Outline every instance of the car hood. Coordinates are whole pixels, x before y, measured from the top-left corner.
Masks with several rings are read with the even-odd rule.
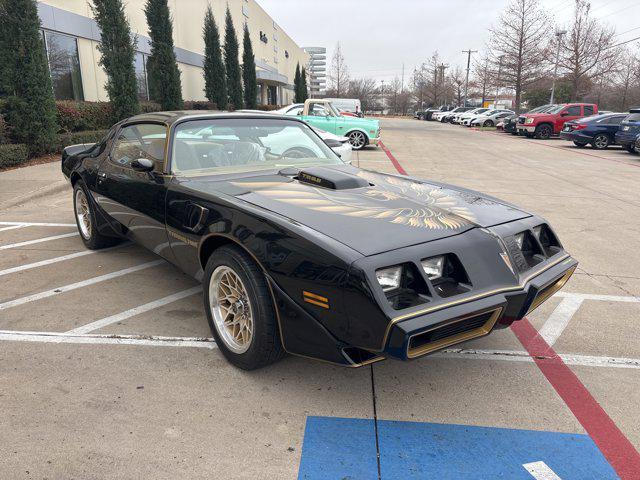
[[[533,114],[526,114],[520,115],[526,118],[542,119],[550,117],[554,117],[554,115],[552,115],[544,113],[537,113]]]
[[[303,168],[297,175],[289,167],[280,173],[268,172],[222,180],[215,176],[184,178],[188,188],[213,196],[222,193],[274,212],[313,229],[336,240],[365,255],[370,255],[456,235],[477,227],[487,227],[531,216],[514,206],[477,192],[445,185],[365,170],[348,165]],[[300,181],[303,176],[311,178],[311,181]]]

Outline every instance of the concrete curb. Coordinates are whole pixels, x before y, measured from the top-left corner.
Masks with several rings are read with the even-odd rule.
[[[4,210],[15,206],[23,204],[31,200],[53,194],[58,193],[71,188],[70,183],[65,180],[61,180],[51,183],[51,184],[29,192],[20,196],[14,198],[14,199],[0,203],[0,210]]]

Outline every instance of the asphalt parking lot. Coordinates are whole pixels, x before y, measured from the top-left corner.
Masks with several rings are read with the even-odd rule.
[[[580,266],[568,285],[518,326],[411,363],[388,361],[357,369],[345,369],[293,356],[254,373],[241,371],[228,364],[211,341],[198,285],[166,262],[130,243],[100,252],[85,251],[75,228],[70,190],[0,211],[0,405],[0,478],[77,479],[129,478],[312,479],[381,479],[466,478],[578,479],[639,478],[640,404],[640,258],[636,248],[640,234],[640,157],[613,149],[603,152],[576,148],[563,140],[539,141],[429,122],[390,119],[382,121],[384,148],[369,148],[354,155],[354,163],[366,168],[413,175],[472,188],[503,198],[546,217]]]

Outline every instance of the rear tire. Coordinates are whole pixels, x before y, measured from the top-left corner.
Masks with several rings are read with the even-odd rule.
[[[608,135],[604,134],[599,134],[594,137],[594,138],[591,144],[593,148],[599,150],[603,150],[607,148],[610,144],[610,139]]]
[[[551,126],[546,124],[544,124],[537,127],[536,127],[534,136],[539,139],[545,140],[549,139],[552,135],[553,134],[553,130]]]
[[[637,151],[635,145],[628,145],[624,148],[630,153],[636,153]]]
[[[280,337],[276,311],[266,277],[251,256],[237,246],[223,246],[213,252],[206,264],[203,281],[204,305],[210,329],[221,352],[230,363],[239,368],[246,370],[261,368],[277,361],[286,355]]]
[[[103,235],[98,231],[95,207],[91,202],[89,192],[82,180],[77,180],[74,186],[73,197],[74,214],[79,234],[85,246],[89,249],[96,250],[112,246],[118,243],[120,239]]]
[[[494,125],[492,120],[487,120],[483,122],[483,127],[493,127]]]

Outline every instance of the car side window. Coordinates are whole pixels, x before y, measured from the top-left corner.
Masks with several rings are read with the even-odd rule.
[[[301,115],[303,111],[303,107],[293,107],[286,112],[285,115],[290,116],[294,116]]]
[[[324,105],[311,103],[309,106],[309,111],[308,115],[313,116],[326,117],[330,116],[330,111]]]
[[[165,125],[146,123],[141,123],[123,127],[119,132],[117,137],[110,157],[112,162],[124,167],[130,167],[132,161],[141,158],[146,158],[154,162],[156,171],[162,171],[165,157],[166,135],[166,129]]]
[[[586,116],[590,116],[594,114],[594,107],[590,105],[585,105],[584,108],[584,115]]]
[[[579,106],[572,106],[570,107],[569,107],[564,111],[567,115],[568,116],[580,116],[581,114],[581,107]]]
[[[615,117],[610,117],[605,123],[611,124],[614,125],[618,125],[627,117],[625,116],[613,116]]]

